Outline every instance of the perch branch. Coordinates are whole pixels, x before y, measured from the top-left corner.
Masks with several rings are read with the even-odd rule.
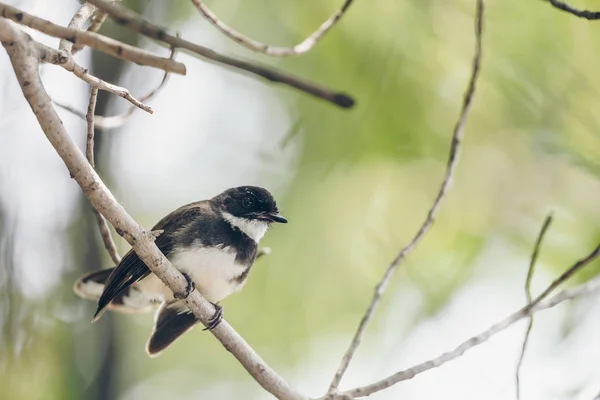
[[[79,44],[88,46],[113,56],[133,62],[140,65],[144,65],[180,74],[185,75],[186,71],[184,64],[162,57],[157,56],[149,52],[96,33],[88,32],[61,26],[24,12],[16,8],[0,2],[0,16],[4,17],[53,37],[64,39],[74,44]]]
[[[46,136],[64,162],[70,173],[95,208],[115,227],[116,231],[130,243],[133,249],[152,272],[176,293],[185,294],[186,281],[182,274],[170,263],[154,244],[154,235],[140,226],[119,203],[101,180],[65,129],[52,105],[51,100],[44,88],[39,76],[39,60],[30,47],[32,41],[23,31],[5,19],[0,18],[0,41],[8,53],[13,69],[23,93]],[[212,332],[228,351],[232,353],[250,374],[260,385],[279,399],[307,400],[307,397],[296,391],[260,358],[260,357],[226,321],[222,321]],[[186,305],[204,324],[215,311],[214,307],[200,295],[198,291],[193,291],[185,300]]]
[[[402,371],[397,372],[375,383],[340,393],[333,396],[339,398],[354,398],[367,396],[392,386],[402,381],[411,379],[424,372],[440,366],[461,356],[468,350],[487,341],[491,337],[512,325],[518,321],[539,311],[553,307],[567,300],[577,298],[600,289],[600,276],[580,286],[562,291],[545,302],[542,298],[539,302],[534,301],[479,334],[468,339],[452,350],[432,359]],[[573,265],[568,271],[577,270],[593,261],[600,253],[600,244],[590,254]]]
[[[210,61],[259,76],[271,82],[284,84],[332,103],[343,108],[351,108],[355,102],[353,98],[346,94],[333,91],[319,85],[257,63],[242,60],[218,53],[211,49],[188,41],[170,34],[163,28],[147,21],[138,14],[119,5],[108,3],[102,0],[89,0],[89,2],[97,6],[99,10],[107,13],[117,23],[150,38],[163,42],[175,47],[183,49]]]
[[[314,32],[300,43],[292,47],[278,47],[265,44],[252,39],[235,30],[224,23],[200,0],[192,0],[192,2],[200,13],[213,25],[226,36],[238,43],[251,50],[267,55],[280,57],[298,55],[305,53],[312,49],[337,22],[341,19],[354,0],[346,0],[340,9],[339,9]]]
[[[527,303],[528,304],[532,302],[531,285],[535,267],[543,239],[552,221],[552,212],[546,218],[536,240],[530,260],[528,271],[525,284],[525,292]],[[528,327],[527,327],[517,365],[515,378],[516,380],[516,394],[517,400],[520,400],[520,372],[533,323],[533,315],[528,318]]]
[[[458,160],[465,126],[475,90],[480,67],[484,9],[483,0],[477,0],[477,7],[475,23],[475,50],[472,65],[472,69],[459,117],[454,128],[446,171],[436,198],[425,220],[412,240],[399,253],[389,266],[376,288],[371,301],[361,321],[349,347],[343,357],[340,365],[330,385],[329,392],[332,393],[336,391],[355,353],[359,346],[367,326],[371,320],[385,290],[393,275],[402,261],[418,244],[428,231],[432,224],[443,200],[451,184]]]

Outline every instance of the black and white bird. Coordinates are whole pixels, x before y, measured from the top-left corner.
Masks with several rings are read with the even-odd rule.
[[[243,287],[257,255],[257,246],[272,222],[287,223],[286,219],[280,215],[274,197],[264,188],[252,186],[243,186],[230,189],[210,199],[188,204],[174,211],[159,221],[151,230],[157,234],[155,242],[159,249],[188,280],[188,295],[195,287],[217,310],[205,329],[215,328],[222,319],[222,307],[217,303]],[[106,309],[128,313],[148,311],[161,304],[156,312],[153,331],[147,343],[146,350],[150,356],[156,356],[184,333],[200,322],[180,299],[154,275],[134,251],[130,250],[116,267],[93,272],[80,277],[74,285],[74,292],[81,297],[98,301],[98,308],[93,320],[97,320]]]

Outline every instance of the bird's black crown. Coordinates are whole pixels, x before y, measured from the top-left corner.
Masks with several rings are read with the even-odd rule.
[[[261,220],[268,222],[274,222],[287,223],[287,220],[279,214],[278,208],[275,200],[269,191],[263,188],[255,186],[242,186],[229,189],[212,199],[213,204],[222,210],[236,217],[241,218]]]

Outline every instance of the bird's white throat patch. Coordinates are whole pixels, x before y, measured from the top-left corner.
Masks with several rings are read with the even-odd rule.
[[[227,212],[222,213],[223,218],[229,222],[233,226],[239,229],[252,239],[257,243],[258,243],[265,234],[269,226],[267,222],[258,220],[252,220],[244,218],[237,217]]]

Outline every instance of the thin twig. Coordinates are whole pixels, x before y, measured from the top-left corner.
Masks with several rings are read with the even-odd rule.
[[[582,18],[589,20],[596,20],[600,19],[600,12],[596,11],[582,10],[577,9],[561,1],[557,0],[547,0],[550,4],[556,8],[576,16]]]
[[[589,256],[579,261],[570,268],[564,272],[561,276],[551,283],[548,288],[535,298],[530,304],[531,308],[536,305],[545,299],[556,289],[563,283],[584,267],[590,262],[597,257],[600,253],[600,246],[598,246]]]
[[[312,49],[337,22],[341,19],[354,0],[346,0],[340,9],[339,9],[314,32],[300,43],[292,47],[278,47],[265,44],[252,39],[235,30],[224,23],[200,0],[192,0],[192,2],[201,14],[220,31],[229,38],[249,49],[267,55],[280,57],[296,55],[305,53]]]
[[[86,113],[84,113],[72,106],[65,104],[63,104],[55,100],[52,100],[53,104],[69,112],[82,119],[82,120],[86,120]],[[95,125],[98,125],[98,121],[102,119],[103,117],[99,115],[95,115]]]
[[[221,54],[210,49],[169,34],[166,29],[147,21],[138,14],[119,5],[110,4],[103,0],[88,0],[102,11],[107,13],[117,23],[150,38],[166,43],[172,46],[186,50],[207,60],[221,64],[259,76],[271,82],[284,84],[332,103],[343,108],[351,108],[355,102],[353,98],[347,94],[336,92],[316,84],[257,63],[246,61]]]
[[[547,301],[532,302],[479,334],[468,339],[452,350],[444,353],[439,356],[405,370],[397,372],[379,381],[372,384],[336,394],[328,398],[335,398],[338,394],[354,398],[367,396],[392,386],[402,381],[409,380],[422,373],[431,369],[436,368],[463,355],[468,350],[486,341],[491,337],[522,319],[534,314],[539,311],[553,307],[562,302],[571,299],[576,298],[600,289],[600,277],[596,277],[585,284],[575,288],[562,291]],[[568,271],[577,270],[588,264],[600,254],[600,244],[590,254],[573,265]]]
[[[107,14],[102,12],[96,12],[93,17],[90,26],[87,28],[87,32],[91,32],[93,33],[98,31],[105,21],[107,17]],[[81,50],[85,46],[77,44],[75,45],[74,45],[72,50],[72,54],[75,54]]]
[[[447,166],[444,178],[439,189],[437,196],[430,209],[425,220],[412,240],[399,253],[388,268],[376,288],[372,299],[362,318],[350,345],[343,357],[340,365],[330,385],[329,392],[332,393],[336,391],[360,343],[366,329],[373,316],[376,309],[387,286],[396,270],[405,257],[415,248],[428,231],[432,224],[439,208],[452,182],[454,172],[459,159],[460,148],[463,137],[464,128],[471,105],[480,68],[482,35],[483,27],[483,15],[484,11],[483,0],[477,0],[477,8],[475,24],[475,51],[472,63],[472,71],[464,97],[461,112],[454,128]]]
[[[135,98],[131,94],[128,90],[122,87],[111,84],[90,74],[88,70],[82,67],[75,62],[71,54],[65,51],[52,48],[37,42],[32,41],[29,50],[36,51],[39,60],[60,66],[69,71],[92,86],[102,90],[110,92],[124,98],[137,107],[151,114],[153,113],[151,108]]]
[[[34,56],[35,52],[31,47],[34,41],[19,28],[6,19],[0,18],[0,39],[9,56],[13,69],[23,93],[45,135],[65,164],[69,171],[93,206],[114,226],[118,234],[125,238],[140,258],[156,276],[175,293],[185,296],[187,283],[184,277],[157,248],[154,235],[141,227],[122,207],[95,172],[74,141],[69,135],[52,105],[51,100],[44,88],[39,75],[39,60]],[[216,328],[210,331],[239,361],[254,379],[264,388],[280,400],[307,400],[307,397],[293,388],[266,363],[224,319]],[[187,306],[205,325],[216,309],[195,289],[183,300]]]
[[[86,45],[95,49],[116,57],[130,61],[140,65],[144,65],[184,75],[186,72],[185,65],[170,59],[157,56],[152,53],[99,34],[65,27],[55,24],[51,22],[24,12],[16,8],[0,2],[0,16],[4,17],[56,38],[65,39],[75,44]]]
[[[536,240],[530,260],[528,271],[525,284],[525,292],[527,303],[528,304],[532,302],[531,285],[535,267],[543,239],[552,221],[552,212],[546,218]],[[529,316],[528,326],[524,338],[519,359],[517,365],[515,379],[516,377],[516,396],[517,400],[520,400],[520,372],[533,323],[533,316]]]
[[[92,21],[90,25],[87,30],[89,32],[97,32],[103,24],[109,15],[103,12],[97,12],[92,20]]]
[[[97,100],[98,92],[98,88],[93,86],[91,88],[89,103],[86,115],[87,125],[86,155],[88,161],[93,168],[95,168],[94,141],[94,136],[95,132],[94,127],[94,119]]]
[[[96,10],[95,6],[89,3],[84,3],[73,17],[69,23],[68,28],[75,29],[81,29],[84,23],[93,15]],[[73,42],[69,41],[65,39],[60,39],[59,49],[66,51],[73,54]]]
[[[135,111],[138,107],[131,106],[123,113],[112,116],[103,116],[95,115],[95,125],[96,129],[107,130],[123,126]],[[161,91],[162,88],[168,83],[169,73],[165,71],[162,79],[158,86],[152,90],[140,99],[140,102],[145,103]],[[85,120],[87,115],[71,106],[63,104],[53,100],[53,103],[66,110]],[[176,54],[176,48],[172,47],[169,58],[174,58]]]
[[[113,116],[104,117],[97,124],[100,129],[109,129],[119,127],[125,124],[135,111],[136,107],[131,106],[124,113]],[[140,101],[144,103],[148,101],[158,94],[168,82],[170,75],[169,71],[165,71],[159,84],[153,89],[141,98]],[[174,59],[177,52],[176,48],[172,46],[170,50],[169,59]],[[178,37],[179,33],[177,33]]]
[[[88,108],[86,116],[87,122],[86,156],[92,168],[95,168],[94,151],[94,117],[98,92],[98,87],[92,87],[91,90]],[[105,248],[113,261],[114,265],[118,265],[121,260],[118,250],[113,239],[108,225],[105,218],[95,209],[94,210],[98,226]]]

